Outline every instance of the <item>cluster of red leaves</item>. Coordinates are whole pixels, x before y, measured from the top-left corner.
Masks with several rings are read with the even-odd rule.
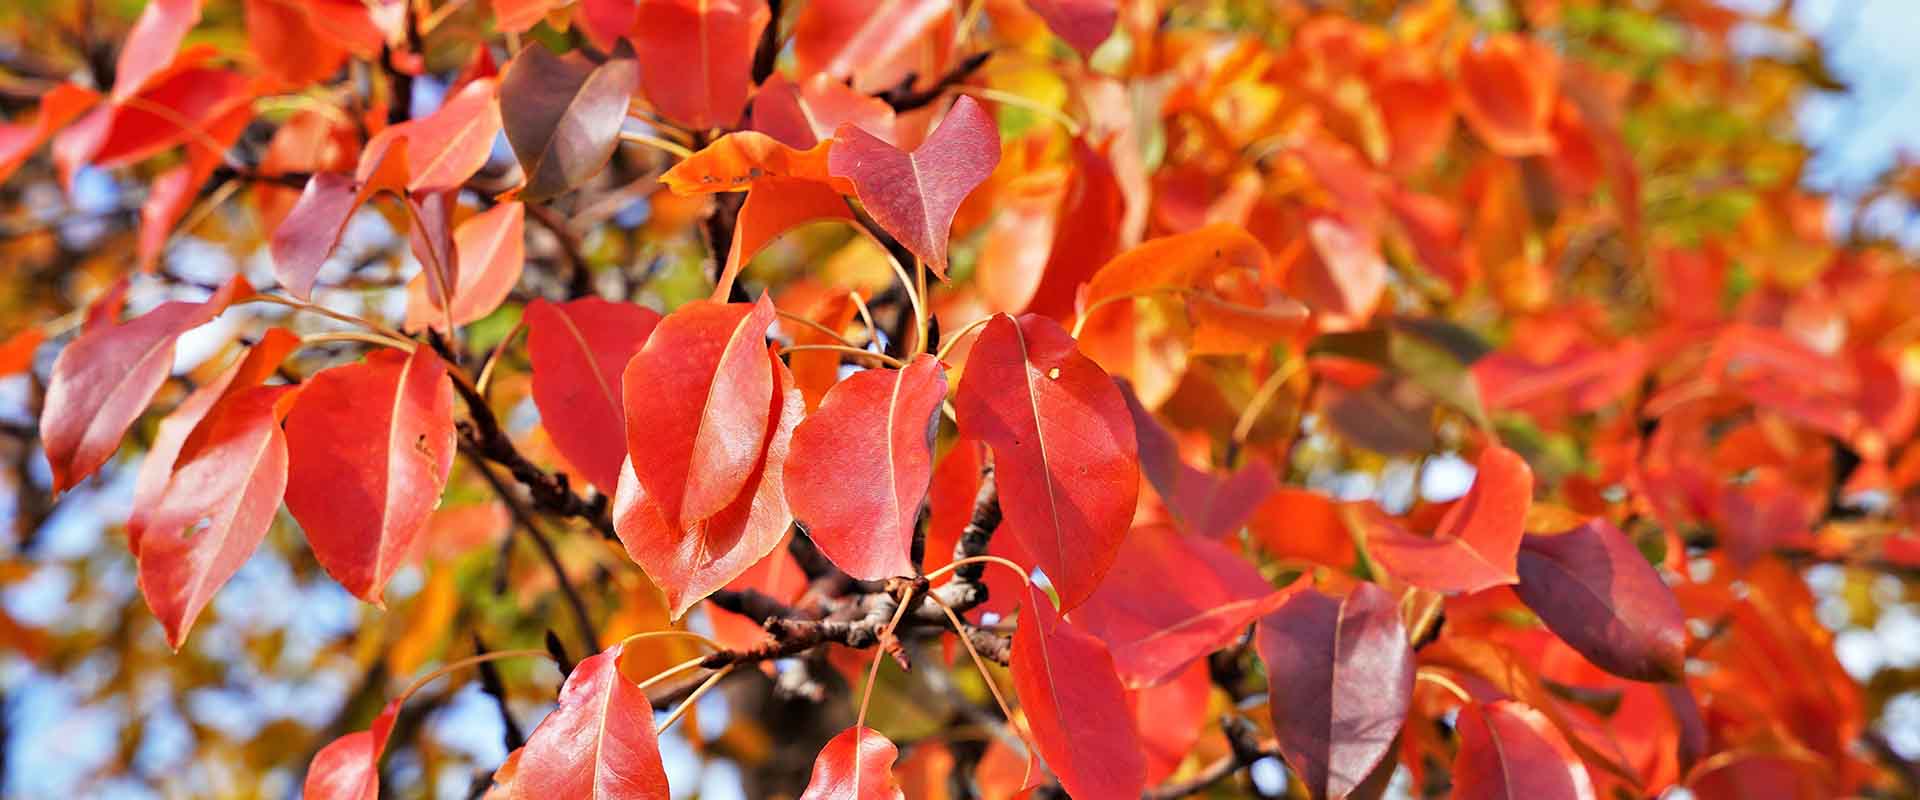
[[[995,25],[1016,33],[1035,18],[1079,55],[1058,68],[1086,104],[1088,131],[1033,128],[1012,142],[973,96],[900,113],[879,94],[960,62],[952,3],[813,1],[792,16],[793,72],[753,77],[772,18],[765,0],[493,0],[499,31],[571,22],[593,46],[560,56],[530,41],[500,69],[482,45],[432,114],[297,115],[277,131],[263,171],[310,174],[296,200],[262,190],[281,302],[309,301],[351,218],[369,201],[398,203],[420,269],[402,330],[451,334],[505,304],[522,273],[528,207],[576,191],[607,164],[634,102],[705,143],[660,177],[677,196],[745,192],[712,297],[660,313],[591,297],[525,305],[533,400],[557,454],[612,503],[613,532],[680,618],[722,588],[796,598],[785,542],[796,521],[831,563],[856,580],[912,579],[948,564],[988,464],[1004,520],[990,551],[1018,567],[989,581],[997,614],[1017,616],[1009,655],[1016,738],[1076,798],[1133,798],[1175,772],[1206,726],[1208,656],[1253,647],[1268,678],[1267,741],[1315,798],[1373,792],[1399,764],[1416,774],[1450,763],[1455,797],[1586,798],[1684,783],[1711,799],[1778,777],[1817,794],[1859,785],[1857,700],[1807,616],[1811,601],[1774,551],[1850,552],[1849,529],[1813,530],[1834,488],[1809,443],[1837,441],[1862,461],[1841,491],[1907,491],[1920,482],[1919,398],[1883,341],[1910,310],[1884,297],[1891,266],[1866,256],[1843,258],[1797,291],[1773,284],[1728,310],[1691,303],[1729,280],[1726,254],[1657,247],[1661,327],[1622,338],[1580,302],[1562,304],[1531,219],[1530,193],[1609,191],[1614,203],[1579,210],[1640,236],[1639,179],[1619,128],[1617,86],[1527,34],[1462,37],[1442,3],[1423,4],[1384,29],[1330,16],[1302,19],[1288,44],[1178,30],[1101,0],[989,2]],[[258,547],[283,502],[326,572],[374,604],[429,524],[459,448],[455,385],[479,396],[473,379],[420,338],[374,329],[375,350],[292,383],[271,382],[300,339],[277,328],[167,414],[140,470],[128,536],[143,593],[177,649],[214,593]],[[249,36],[262,72],[242,74],[182,39],[200,20],[198,0],[154,0],[129,35],[110,94],[64,84],[0,140],[0,176],[49,140],[62,177],[184,149],[182,163],[157,178],[142,213],[141,265],[150,265],[263,96],[324,80],[351,56],[418,73],[405,2],[249,2]],[[171,302],[124,322],[109,296],[54,363],[40,430],[58,493],[103,467],[167,378],[178,338],[259,293],[238,278],[202,302]],[[865,300],[843,292],[826,306],[729,301],[744,264],[787,230],[823,219],[891,241],[944,282],[960,274],[949,239],[978,236],[975,262],[938,305],[916,288],[912,348],[832,347]],[[666,797],[647,687],[620,668],[625,642],[576,664],[553,712],[495,776],[502,797]],[[1395,455],[1436,450],[1435,416],[1472,430],[1449,441],[1476,461],[1465,496],[1400,512],[1282,485],[1302,411],[1357,448]],[[805,798],[901,798],[894,742],[858,724],[821,750]],[[1164,71],[1165,163],[1149,171],[1128,115],[1098,102],[1128,89],[1083,63],[1123,22],[1135,72]],[[370,799],[400,700],[313,760],[306,797]],[[1503,444],[1489,413],[1521,412],[1542,430],[1588,429],[1594,469],[1538,480],[1523,443]],[[1390,305],[1396,280],[1443,301],[1483,295],[1514,320],[1507,348],[1492,354],[1465,328]],[[505,137],[523,183],[495,198],[462,191]],[[1725,540],[1711,578],[1686,578],[1686,532],[1706,524]],[[1458,181],[1421,180],[1456,140],[1456,119],[1474,143]],[[1650,520],[1664,532],[1663,574],[1623,528]],[[1032,759],[1007,792],[1029,792],[1044,780]],[[925,321],[935,314],[954,341],[933,353]],[[1719,626],[1689,650],[1688,618]],[[275,51],[298,39],[315,49],[297,60]],[[841,375],[843,356],[884,365]],[[958,435],[940,456],[945,416]]]

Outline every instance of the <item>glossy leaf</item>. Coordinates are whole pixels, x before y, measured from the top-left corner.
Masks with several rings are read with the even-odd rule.
[[[735,499],[710,516],[679,526],[671,524],[661,504],[652,497],[631,468],[623,470],[613,508],[615,529],[629,555],[665,593],[674,618],[679,618],[695,603],[737,578],[776,547],[793,520],[784,497],[783,470],[793,433],[805,405],[788,372],[776,357],[761,349],[757,355],[768,360],[777,389],[761,400],[766,429],[758,460],[745,468],[744,483]],[[662,330],[657,329],[648,347],[661,340]],[[629,392],[648,390],[629,381]]]
[[[1068,616],[1075,624],[1107,643],[1117,671],[1124,684],[1135,689],[1153,686],[1175,677],[1185,666],[1234,641],[1257,619],[1275,610],[1290,594],[1274,588],[1255,567],[1215,541],[1184,535],[1167,526],[1136,526],[1121,545],[1116,561],[1097,591]],[[1168,582],[1170,575],[1180,576],[1178,582]]]
[[[1341,600],[1313,591],[1298,592],[1258,624],[1256,645],[1269,677],[1270,707],[1282,755],[1315,798],[1342,798],[1361,784],[1391,749],[1408,712],[1414,684],[1414,656],[1394,598],[1373,584],[1362,584]]]
[[[540,44],[530,44],[506,66],[499,87],[504,132],[527,180],[520,197],[528,201],[539,201],[564,193],[586,182],[601,170],[614,152],[630,99],[640,80],[632,58],[617,58],[596,66],[576,52],[557,57]]]
[[[453,391],[443,363],[425,346],[410,354],[390,349],[373,352],[363,362],[330,368],[310,378],[286,423],[290,465],[286,504],[301,526],[320,566],[351,593],[369,602],[381,604],[386,582],[401,565],[425,527],[447,481],[456,445],[452,414]]]
[[[379,793],[379,760],[398,716],[400,700],[389,703],[373,721],[369,730],[350,733],[335,739],[316,753],[308,768],[301,796],[308,800],[377,800]]]
[[[231,396],[213,408],[195,434],[206,441],[173,467],[171,478],[153,506],[141,516],[138,583],[146,602],[165,627],[169,645],[178,650],[211,596],[240,568],[262,541],[277,514],[288,479],[287,440],[280,427],[281,409],[295,387],[256,387]]]
[[[1687,638],[1684,616],[1673,592],[1624,534],[1603,519],[1594,519],[1557,535],[1527,535],[1519,550],[1517,594],[1550,629],[1597,666],[1629,679],[1647,681],[1673,681],[1683,677]]]
[[[522,203],[510,202],[497,205],[458,224],[452,231],[453,262],[459,265],[450,311],[453,325],[464,326],[484,318],[499,308],[519,282],[525,259],[525,209]],[[444,331],[449,314],[433,301],[424,270],[408,283],[407,329],[412,330],[432,328]]]
[[[593,297],[558,304],[539,299],[527,305],[524,316],[528,329],[528,356],[533,369],[532,392],[535,405],[541,412],[542,425],[563,457],[601,492],[611,496],[616,489],[627,451],[622,375],[629,361],[643,346],[660,320],[660,314],[638,304],[610,302]]]
[[[692,129],[731,128],[737,124],[748,96],[755,47],[771,15],[766,0],[641,0],[634,38],[640,61],[640,83],[648,99],[667,117]]]
[[[138,418],[172,370],[175,344],[182,334],[215,318],[230,304],[253,293],[243,278],[235,278],[203,302],[169,301],[128,322],[88,330],[61,351],[53,365],[40,420],[40,439],[53,476],[52,491],[59,494],[93,473],[113,455],[129,427]]]
[[[756,304],[689,303],[662,319],[622,375],[627,447],[634,472],[654,508],[671,527],[684,529],[721,511],[737,500],[764,459],[768,431],[777,412],[776,370],[768,365],[764,337],[775,316],[772,304],[764,298]],[[775,413],[768,413],[769,397],[775,398]]]
[[[354,213],[378,191],[397,191],[406,179],[406,143],[389,138],[380,149],[369,148],[360,160],[355,177],[332,173],[317,173],[310,178],[293,206],[271,236],[270,245],[276,279],[287,292],[300,299],[309,299],[321,269],[339,241]]]
[[[938,127],[910,154],[858,128],[847,124],[840,127],[828,157],[831,174],[852,180],[862,205],[877,223],[945,279],[948,231],[961,202],[992,173],[1000,158],[1000,139],[992,118],[972,98],[963,95],[956,101]]]
[[[1028,587],[1012,643],[1011,668],[1014,685],[1040,755],[1068,793],[1076,797],[1137,798],[1144,788],[1145,760],[1129,714],[1125,690],[1114,670],[1112,657],[1100,640],[1060,617],[1047,594],[1035,585]]]
[[[1586,768],[1560,731],[1538,710],[1508,699],[1468,706],[1460,712],[1457,725],[1461,744],[1454,762],[1454,798],[1461,800],[1505,800],[1512,797],[1533,800],[1593,800],[1597,795]]]
[[[557,706],[528,737],[515,772],[511,797],[532,800],[549,800],[562,797],[589,800],[613,800],[617,798],[668,798],[669,786],[653,722],[653,706],[646,693],[622,673],[618,665],[623,648],[620,644],[578,662],[561,688]]]
[[[1532,472],[1524,458],[1500,445],[1487,445],[1476,462],[1476,476],[1472,489],[1449,509],[1430,538],[1409,533],[1380,516],[1373,521],[1367,537],[1368,552],[1390,572],[1415,585],[1441,592],[1467,593],[1519,581],[1516,562],[1532,492]]]
[[[934,357],[923,354],[901,370],[871,369],[848,376],[827,393],[819,408],[796,427],[785,475],[785,488],[794,516],[806,524],[809,536],[825,555],[850,576],[867,581],[916,574],[909,554],[923,500],[926,496],[933,471],[933,445],[947,391],[944,369]]]
[[[1076,349],[1074,340],[1053,320],[1027,314],[1017,321],[1002,314],[985,325],[973,346],[955,403],[962,435],[986,442],[992,449],[1001,503],[1010,529],[1060,593],[1063,609],[1072,610],[1093,593],[1111,564],[1132,519],[1139,481],[1135,436],[1125,401],[1109,376]]]
[[[821,751],[815,761],[809,784],[800,796],[800,800],[904,800],[905,795],[891,771],[898,752],[891,741],[874,730],[864,727],[852,727],[835,736]]]

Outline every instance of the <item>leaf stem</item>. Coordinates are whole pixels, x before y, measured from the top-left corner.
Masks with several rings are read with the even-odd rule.
[[[801,326],[806,327],[830,337],[842,345],[858,349],[857,345],[827,326],[797,314],[783,310],[776,309],[776,313],[781,319],[793,322]]]
[[[334,331],[307,335],[301,338],[300,343],[303,347],[308,345],[347,341],[365,343],[396,348],[411,352],[417,344],[408,339],[393,339],[382,335],[358,331]]]
[[[1259,417],[1277,394],[1279,389],[1298,372],[1306,364],[1304,359],[1289,358],[1287,362],[1279,368],[1259,387],[1247,406],[1242,412],[1233,430],[1232,440],[1237,443],[1244,443]]]
[[[881,661],[888,653],[887,643],[912,604],[908,601],[914,593],[912,589],[908,589],[902,596],[894,614],[885,628],[881,631],[857,713],[856,728],[863,728]]]
[[[990,315],[974,321],[953,334],[948,335],[936,355],[936,360],[944,362],[950,353],[964,337],[984,326],[992,320],[994,316]]]
[[[804,344],[787,346],[781,349],[782,354],[798,351],[832,351],[854,356],[861,356],[877,360],[893,368],[898,369],[904,368],[905,364],[899,360],[885,354],[845,345],[831,344]]]
[[[632,131],[622,131],[619,135],[620,139],[624,141],[647,145],[675,156],[683,160],[691,158],[695,153],[683,146],[671,141],[648,134]]]
[[[934,581],[948,573],[968,564],[979,563],[986,563],[995,564],[1008,568],[1017,574],[1025,584],[1031,585],[1031,580],[1028,576],[1027,571],[1016,563],[1002,557],[990,555],[978,555],[955,560],[927,575],[928,581]]]
[[[971,94],[981,99],[1027,110],[1061,125],[1071,137],[1079,138],[1084,128],[1079,122],[1060,110],[1045,105],[1024,96],[987,87],[967,87],[960,90],[965,94]]]
[[[386,326],[370,320],[335,310],[313,303],[279,295],[260,293],[245,299],[243,302],[266,302],[313,313],[347,324],[365,328],[375,333],[395,339],[408,340],[407,336]]]
[[[688,695],[684,701],[671,712],[665,721],[659,726],[658,731],[663,733],[677,723],[698,700],[733,670],[734,665],[729,665],[708,678]]]
[[[1080,313],[1070,333],[1077,341],[1086,323],[1095,311],[1120,301],[1143,298],[1163,294],[1185,295],[1190,290],[1184,287],[1154,287],[1146,289],[1136,290],[1103,297],[1095,301]]]

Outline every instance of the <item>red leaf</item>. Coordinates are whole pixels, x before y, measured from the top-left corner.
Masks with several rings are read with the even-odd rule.
[[[31,123],[0,124],[0,182],[6,181],[18,167],[57,131],[96,103],[100,96],[91,90],[69,83],[57,85],[42,96],[38,113]]]
[[[609,302],[595,297],[557,305],[540,299],[527,305],[524,317],[528,326],[528,357],[533,368],[532,396],[541,414],[541,424],[567,462],[606,495],[615,492],[626,453],[622,374],[630,360],[639,351],[661,319],[660,314],[638,304]]]
[[[779,391],[770,391],[760,401],[766,433],[756,457],[740,470],[745,482],[735,498],[715,514],[678,527],[668,522],[668,516],[630,468],[623,470],[614,503],[615,529],[629,555],[664,592],[675,620],[695,603],[735,579],[774,549],[793,520],[784,499],[783,470],[793,432],[805,404],[787,369],[771,354],[761,349],[759,357],[767,360]],[[653,384],[633,381],[634,368],[627,371],[629,412],[636,392],[671,391]],[[654,433],[649,441],[658,441],[661,423],[656,419],[638,430]],[[646,348],[650,351],[665,331],[657,329]],[[663,329],[674,320],[670,315],[659,327]]]
[[[829,154],[829,169],[834,176],[850,179],[863,206],[876,222],[932,268],[944,281],[947,262],[947,241],[954,214],[968,194],[988,177],[1000,160],[1000,142],[996,122],[970,97],[963,95],[956,101],[941,124],[910,154],[852,125],[841,125]]]
[[[365,153],[380,153],[399,140],[407,141],[407,191],[414,193],[438,192],[460,187],[486,164],[496,138],[502,129],[502,117],[494,80],[478,79],[468,83],[430,115],[385,128],[367,143]]]
[[[768,397],[776,399],[773,370],[767,362],[764,336],[775,316],[772,304],[764,297],[756,304],[723,304],[694,300],[665,317],[623,371],[627,448],[634,473],[656,509],[673,528],[687,528],[725,508],[739,496],[761,460],[769,424]]]
[[[1129,703],[1147,763],[1146,784],[1158,784],[1173,774],[1198,743],[1207,725],[1213,684],[1208,664],[1196,660],[1170,680],[1152,688],[1129,691]]]
[[[327,369],[310,378],[286,425],[290,456],[290,477],[285,504],[302,527],[320,565],[340,584],[365,601],[381,604],[386,582],[412,550],[414,540],[423,531],[445,485],[456,446],[452,415],[453,390],[440,360],[424,345],[410,354],[389,348],[371,353],[364,362]]]
[[[252,100],[251,80],[240,73],[201,65],[215,54],[203,45],[183,52],[170,68],[154,76],[135,97],[97,107],[57,136],[53,145],[54,159],[65,185],[71,191],[74,173],[91,163],[106,168],[123,166],[148,158],[199,135],[210,124]]]
[[[647,97],[664,115],[693,129],[731,128],[737,125],[751,85],[751,70],[755,47],[771,15],[765,0],[641,0],[638,23],[633,35],[641,66],[640,83]]]
[[[147,603],[166,628],[169,645],[177,650],[213,594],[242,566],[264,538],[279,509],[288,477],[287,442],[279,424],[281,409],[295,387],[275,386],[251,388],[218,404],[194,433],[206,442],[179,463],[153,507],[143,513],[138,560],[138,584]]]
[[[1592,800],[1597,796],[1587,770],[1567,741],[1542,712],[1512,700],[1500,700],[1485,704],[1473,704],[1462,709],[1456,725],[1461,743],[1453,764],[1454,798],[1461,800],[1506,800],[1511,797],[1532,800]]]
[[[783,537],[769,554],[727,583],[726,589],[737,591],[751,589],[790,606],[799,601],[809,587],[807,576],[789,550],[789,537]],[[770,640],[769,634],[757,620],[710,605],[706,610],[714,630],[713,637],[725,647],[738,649],[758,646]],[[772,665],[762,662],[771,674]]]
[[[1219,539],[1237,532],[1261,504],[1280,487],[1271,467],[1264,460],[1253,459],[1229,476],[1223,477],[1190,465],[1182,459],[1173,436],[1139,401],[1130,386],[1123,386],[1122,393],[1126,400],[1136,433],[1141,471],[1186,531]]]
[[[152,271],[174,226],[198,198],[199,191],[218,167],[222,166],[225,153],[239,137],[253,117],[251,107],[242,105],[233,109],[207,127],[203,136],[188,140],[189,162],[175,167],[155,178],[140,211],[140,229],[137,244],[137,267],[143,272]]]
[[[943,0],[820,0],[803,5],[793,28],[793,50],[799,75],[825,74],[835,81],[850,81],[858,92],[878,91],[897,78],[880,73],[953,11],[952,4]]]
[[[1027,0],[1028,5],[1046,22],[1047,26],[1085,58],[1090,58],[1094,50],[1112,34],[1118,15],[1116,0]]]
[[[1455,88],[1457,107],[1472,129],[1497,154],[1508,157],[1548,154],[1554,147],[1549,125],[1558,93],[1559,59],[1545,44],[1517,34],[1496,34],[1476,46],[1462,46],[1457,55]]]
[[[1307,223],[1307,236],[1316,257],[1305,261],[1290,274],[1289,290],[1309,305],[1323,329],[1343,330],[1365,326],[1380,302],[1387,284],[1387,267],[1379,252],[1377,237],[1369,231],[1327,214]]]
[[[786,472],[786,494],[794,515],[807,525],[809,535],[831,561],[855,579],[874,580],[917,574],[909,555],[922,499],[926,496],[933,469],[933,446],[947,389],[944,370],[936,358],[923,354],[901,370],[869,369],[847,377],[828,392],[819,408],[796,427]]]
[[[378,149],[368,147],[361,159],[354,178],[332,173],[316,173],[308,181],[296,202],[273,233],[270,244],[276,279],[287,292],[300,299],[309,299],[318,274],[357,209],[379,190],[396,190],[403,180],[406,144],[389,139]]]
[[[770,177],[754,181],[737,216],[733,239],[724,268],[711,297],[716,302],[724,301],[730,294],[739,273],[753,257],[779,236],[792,229],[811,222],[834,220],[855,221],[854,217],[843,196],[826,184],[810,180],[778,177]]]
[[[1029,585],[1012,641],[1011,674],[1039,754],[1071,796],[1090,798],[1137,798],[1144,788],[1145,762],[1128,708],[1126,692],[1114,670],[1112,657],[1100,640],[1062,620],[1045,591]]]
[[[464,326],[488,316],[504,302],[518,283],[525,260],[524,205],[518,201],[497,205],[460,223],[453,231],[454,263],[459,264],[451,311],[453,325]],[[445,331],[446,315],[430,297],[425,269],[408,284],[408,303],[405,327],[410,331],[431,328]]]
[[[750,127],[796,149],[807,150],[832,137],[841,124],[851,124],[889,143],[895,143],[894,127],[896,115],[892,107],[879,98],[859,92],[825,73],[814,73],[801,84],[796,84],[777,72],[760,86],[750,110]]]
[[[578,52],[556,57],[541,44],[529,44],[508,64],[499,84],[505,133],[527,180],[520,196],[527,201],[543,200],[563,193],[592,178],[607,163],[619,141],[618,135],[639,77],[633,58],[618,57],[597,66]],[[615,55],[628,56],[627,48],[620,48]]]
[[[1556,634],[1598,667],[1630,679],[1654,682],[1678,680],[1683,674],[1687,640],[1684,618],[1676,596],[1637,549],[1610,522],[1596,518],[1561,534],[1525,536],[1519,552],[1517,594]]]
[[[1414,656],[1393,597],[1373,584],[1361,583],[1342,601],[1312,590],[1295,593],[1276,611],[1259,622],[1256,645],[1269,677],[1270,707],[1283,758],[1303,779],[1314,798],[1342,797],[1361,784],[1389,752],[1408,711],[1414,682]]]
[[[274,374],[280,363],[300,345],[298,336],[283,328],[270,328],[247,354],[210,381],[195,390],[162,420],[137,473],[127,528],[129,550],[137,557],[148,514],[158,506],[173,474],[176,462],[184,455],[193,455],[187,446],[190,439],[205,440],[205,434],[197,431],[209,411],[222,401],[242,391],[257,387]]]
[[[1309,490],[1292,487],[1280,487],[1261,503],[1248,521],[1248,528],[1254,540],[1271,555],[1283,559],[1301,559],[1343,570],[1350,569],[1356,560],[1355,544],[1340,503],[1325,495]]]
[[[38,326],[32,326],[17,331],[0,343],[0,377],[6,377],[24,372],[32,368],[36,350],[47,339],[44,329]]]
[[[605,50],[612,50],[621,36],[625,35],[633,28],[637,15],[636,0],[580,0],[577,15],[582,30],[595,47]]]
[[[512,796],[516,798],[580,798],[584,800],[613,800],[617,798],[669,798],[669,786],[653,724],[653,707],[646,693],[624,676],[617,665],[624,645],[616,645],[578,663],[561,688],[558,705],[529,736],[515,771]]]
[[[1254,567],[1215,541],[1183,535],[1167,526],[1136,526],[1123,542],[1113,566],[1096,592],[1069,615],[1075,624],[1104,641],[1112,652],[1117,673],[1129,688],[1147,688],[1173,678],[1182,668],[1231,642],[1258,618],[1274,611],[1291,593],[1275,589]],[[1169,575],[1179,575],[1178,582],[1168,582]]]
[[[304,800],[377,800],[379,793],[378,761],[396,720],[401,702],[396,700],[389,703],[373,721],[369,730],[350,733],[336,739],[316,753],[308,769],[302,792]]]
[[[809,783],[799,800],[903,800],[905,795],[891,771],[898,752],[896,746],[881,734],[867,727],[853,727],[837,735],[827,743],[816,759]]]
[[[308,6],[277,0],[245,0],[244,7],[249,52],[263,71],[287,88],[299,88],[329,78],[339,70],[346,55],[345,47],[325,36],[314,24]]]
[[[254,293],[243,278],[235,278],[203,302],[170,301],[126,323],[90,329],[61,351],[53,365],[40,422],[40,437],[53,475],[52,492],[61,493],[93,473],[111,457],[128,428],[140,415],[172,370],[175,341],[187,331],[214,319],[231,303]]]
[[[1018,321],[1001,314],[984,327],[973,346],[955,403],[963,435],[991,445],[1002,507],[1012,532],[1060,593],[1063,608],[1070,611],[1094,592],[1111,564],[1131,522],[1138,490],[1139,472],[1133,426],[1123,398],[1110,377],[1076,349],[1074,340],[1053,320],[1028,314]]]
[[[200,21],[202,0],[152,0],[145,7],[126,37],[115,68],[112,98],[116,103],[134,95],[156,74],[165,69],[174,59],[186,34]]]
[[[1445,593],[1467,593],[1518,582],[1516,561],[1532,490],[1532,470],[1521,456],[1499,445],[1488,445],[1479,456],[1475,481],[1470,491],[1449,509],[1431,538],[1410,534],[1376,512],[1367,535],[1367,551],[1391,573],[1417,586]]]
[[[928,527],[922,571],[930,573],[952,562],[960,538],[970,519],[982,478],[982,467],[985,461],[985,450],[978,442],[964,439],[956,442],[935,468],[928,494]],[[1001,599],[991,594],[992,599]]]
[[[490,0],[489,5],[492,10],[497,26],[500,30],[518,33],[525,33],[541,22],[552,8],[559,4],[559,0]]]

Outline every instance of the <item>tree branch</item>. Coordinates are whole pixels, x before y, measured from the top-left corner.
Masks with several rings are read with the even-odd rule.
[[[597,653],[601,650],[596,630],[584,602],[573,585],[548,538],[540,530],[529,512],[515,495],[472,448],[463,448],[462,452],[467,455],[473,465],[507,506],[517,525],[534,543],[551,570],[560,589],[575,618],[583,640],[588,646],[589,652]]]

